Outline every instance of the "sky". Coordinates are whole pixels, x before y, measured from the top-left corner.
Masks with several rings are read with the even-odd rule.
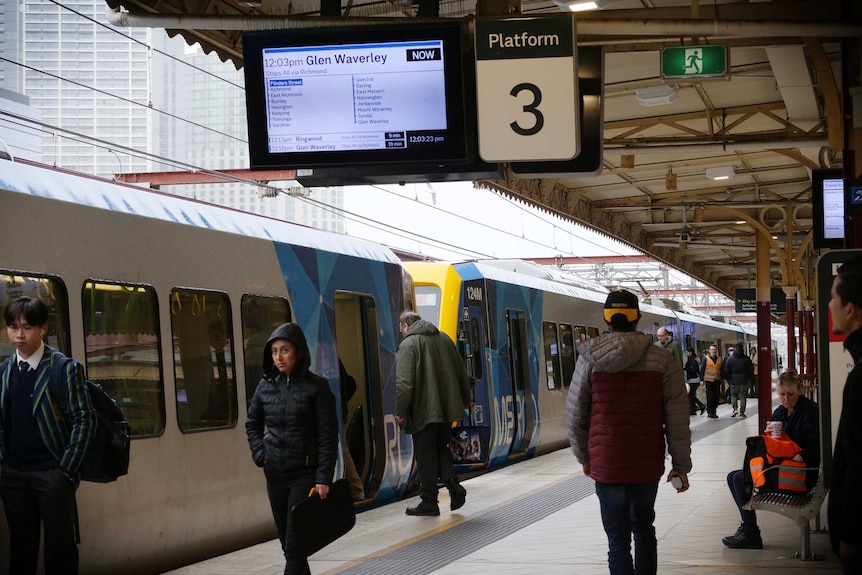
[[[637,251],[603,235],[488,190],[475,189],[472,182],[437,183],[376,186],[345,186],[345,210],[365,220],[349,217],[345,225],[349,235],[368,239],[405,250],[447,260],[494,258],[523,258],[563,256],[636,255]]]

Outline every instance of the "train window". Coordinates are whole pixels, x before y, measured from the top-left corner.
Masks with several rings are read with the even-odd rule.
[[[4,309],[8,303],[20,297],[28,297],[42,300],[47,306],[49,310],[48,330],[45,339],[46,344],[71,357],[69,308],[66,287],[59,278],[23,272],[15,272],[0,269],[0,309]],[[15,346],[9,343],[6,328],[0,334],[0,359],[5,358],[15,352]],[[5,321],[0,316],[0,322],[4,322],[5,327]]]
[[[587,327],[587,338],[590,339],[596,337],[600,335],[599,329],[595,327]]]
[[[548,389],[560,389],[562,386],[562,378],[559,353],[560,349],[556,324],[552,322],[543,322],[543,340],[545,367]]]
[[[85,283],[82,295],[83,328],[85,340],[86,371],[89,379],[100,385],[119,404],[130,423],[131,434],[136,437],[157,435],[163,432],[165,426],[164,387],[160,349],[157,297],[153,288],[149,286],[89,281]]]
[[[244,361],[246,408],[250,405],[255,389],[263,374],[263,347],[276,327],[291,320],[291,313],[288,300],[281,297],[262,296],[246,294],[241,299],[241,312]]]
[[[417,311],[421,318],[434,324],[439,327],[441,307],[441,291],[438,286],[428,285],[415,285],[415,292]]]
[[[571,325],[561,323],[559,326],[560,339],[561,343],[560,350],[560,359],[562,375],[562,386],[567,388],[570,384],[574,370],[576,357],[575,348],[575,333]]]
[[[230,303],[225,294],[209,291],[175,288],[171,293],[170,307],[175,380],[175,391],[178,422],[182,432],[234,426],[237,420],[237,401],[235,384],[233,354],[233,332]]]

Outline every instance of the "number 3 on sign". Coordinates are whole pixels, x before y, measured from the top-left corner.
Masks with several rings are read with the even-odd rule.
[[[534,116],[535,120],[534,125],[529,128],[523,128],[516,122],[511,122],[510,126],[514,132],[522,136],[529,136],[534,135],[540,132],[544,125],[544,116],[538,108],[542,100],[542,95],[541,91],[536,85],[529,83],[520,83],[511,90],[510,95],[517,98],[522,91],[529,91],[533,97],[532,101],[528,104],[523,106],[523,112]]]
[[[579,153],[579,100],[574,60],[570,58],[538,58],[477,61],[477,115],[480,157],[487,162],[570,160]]]

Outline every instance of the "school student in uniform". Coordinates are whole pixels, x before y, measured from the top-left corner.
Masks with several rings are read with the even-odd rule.
[[[49,309],[41,300],[23,297],[6,304],[4,311],[7,335],[17,352],[0,363],[0,454],[3,460],[0,475],[0,491],[10,535],[9,574],[34,575],[37,569],[40,540],[40,530],[44,532],[44,570],[46,575],[77,575],[78,559],[75,491],[79,482],[78,471],[96,430],[96,419],[87,390],[82,365],[74,360],[66,362],[59,384],[49,385],[49,379],[54,376],[53,363],[66,360],[65,355],[42,343],[48,328]],[[65,389],[69,416],[64,415],[50,389]]]

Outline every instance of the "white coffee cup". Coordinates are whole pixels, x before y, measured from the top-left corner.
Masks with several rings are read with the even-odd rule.
[[[780,438],[782,435],[783,427],[783,423],[780,421],[769,421],[767,424],[767,429],[770,431],[773,438]]]

